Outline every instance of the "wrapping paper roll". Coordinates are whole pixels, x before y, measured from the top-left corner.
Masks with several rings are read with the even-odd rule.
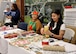
[[[65,47],[63,46],[56,46],[44,45],[43,48],[43,50],[48,51],[56,51],[65,52]]]

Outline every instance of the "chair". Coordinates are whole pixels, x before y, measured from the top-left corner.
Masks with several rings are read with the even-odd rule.
[[[18,29],[19,28],[23,30],[27,30],[27,23],[23,22],[20,22],[18,25]]]
[[[70,28],[66,28],[65,33],[63,37],[64,39],[68,39],[69,41],[70,43],[75,34],[75,31],[74,30]]]

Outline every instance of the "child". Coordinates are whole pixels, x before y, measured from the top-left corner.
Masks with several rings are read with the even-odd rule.
[[[7,5],[5,10],[4,10],[5,22],[4,22],[7,27],[11,22],[11,19],[8,18],[7,15],[8,17],[11,13],[9,5]]]

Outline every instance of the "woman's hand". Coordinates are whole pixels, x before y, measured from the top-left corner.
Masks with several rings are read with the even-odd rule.
[[[27,32],[29,33],[35,33],[35,31],[33,30],[29,31]]]
[[[25,31],[20,34],[25,35],[36,32],[32,30],[33,31]]]
[[[43,32],[45,33],[43,34],[50,35],[53,33],[48,30],[47,30]]]

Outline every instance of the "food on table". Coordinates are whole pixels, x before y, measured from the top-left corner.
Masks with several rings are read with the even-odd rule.
[[[43,40],[43,36],[34,36],[34,40],[32,41],[36,42],[42,40]]]
[[[18,36],[18,34],[16,33],[10,33],[5,35],[4,34],[4,38],[13,38]]]
[[[23,48],[27,50],[30,50],[29,46],[24,46]]]
[[[30,44],[30,42],[28,40],[24,39],[17,39],[14,41],[9,43],[15,46],[20,46],[21,47],[25,45]]]
[[[16,46],[23,47],[32,43],[32,42],[36,42],[42,40],[43,38],[43,36],[33,36],[31,37],[19,38],[15,39],[10,42],[10,44]]]

